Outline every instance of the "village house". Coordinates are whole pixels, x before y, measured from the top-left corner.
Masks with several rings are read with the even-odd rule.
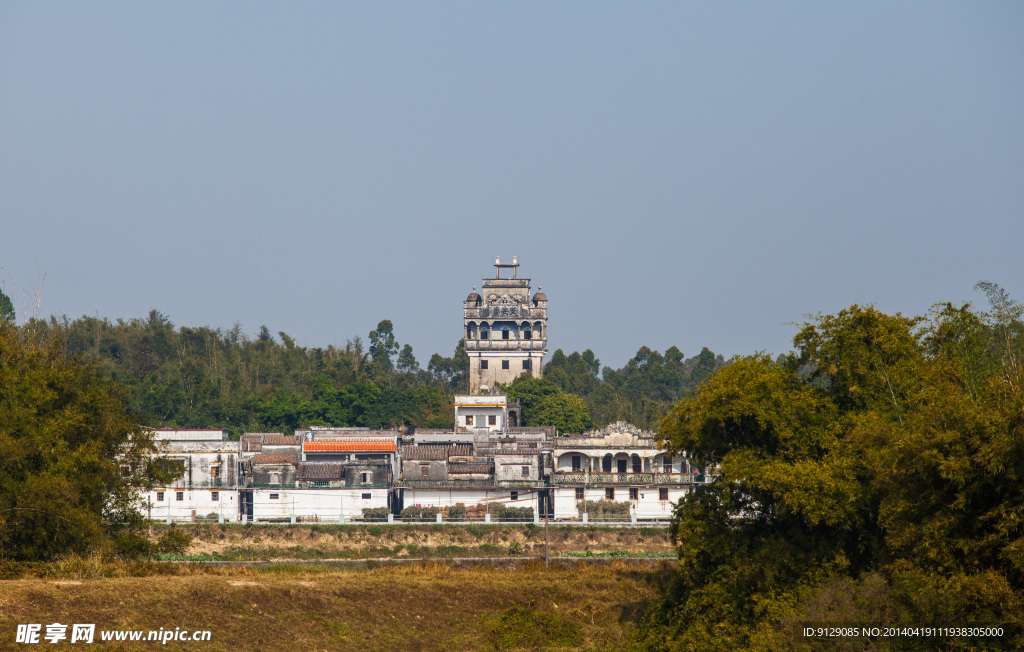
[[[156,487],[141,496],[142,510],[150,518],[156,520],[195,520],[199,518],[210,518],[230,522],[240,520],[240,510],[237,490],[240,456],[240,442],[230,440],[227,431],[212,429],[159,429],[151,431],[160,451],[159,455],[181,466],[183,473],[180,479],[169,485]]]

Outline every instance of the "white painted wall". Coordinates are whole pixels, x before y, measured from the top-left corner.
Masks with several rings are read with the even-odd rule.
[[[261,488],[253,490],[253,516],[257,521],[263,519],[289,519],[293,515],[304,520],[320,520],[326,522],[337,522],[341,513],[347,519],[362,518],[362,508],[374,508],[387,507],[388,490],[380,488],[330,488],[326,487],[306,488],[284,487],[282,488]]]
[[[211,491],[217,491],[206,488],[181,488],[168,487],[155,489],[142,495],[140,502],[140,510],[154,520],[165,521],[169,514],[176,521],[190,520],[196,517],[205,517],[212,513],[223,515],[224,522],[234,522],[239,520],[238,492],[234,489],[221,489],[218,493],[218,500],[213,500]],[[163,492],[163,500],[158,500],[159,492]],[[182,501],[177,498],[180,491]]]
[[[532,507],[537,513],[538,507],[538,491],[530,489],[518,489],[518,500],[512,500],[511,495],[512,489],[495,489],[491,490],[477,489],[417,489],[405,488],[404,493],[404,507],[417,505],[425,507],[449,507],[462,502],[468,507],[476,505],[500,504],[512,507]]]
[[[671,517],[674,508],[679,499],[686,495],[689,489],[672,487],[668,489],[668,501],[659,500],[659,487],[640,487],[639,492],[639,499],[633,502],[633,511],[639,519],[667,519]],[[555,519],[572,519],[579,518],[575,487],[559,487],[554,490]],[[606,499],[605,487],[587,487],[584,492],[585,500],[598,501]],[[629,502],[629,486],[615,487],[615,502]]]

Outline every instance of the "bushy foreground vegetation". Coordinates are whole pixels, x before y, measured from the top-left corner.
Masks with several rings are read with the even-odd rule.
[[[924,318],[882,314],[873,308],[856,306],[805,325],[794,340],[796,352],[774,362],[761,354],[736,360],[713,376],[695,397],[682,401],[662,423],[660,435],[671,449],[688,451],[697,464],[718,469],[719,476],[705,491],[690,496],[677,511],[678,574],[645,631],[644,647],[661,650],[806,648],[800,623],[1004,628],[999,640],[935,639],[891,641],[895,649],[1021,649],[1024,645],[1020,616],[1024,611],[1024,334],[1020,307],[993,284],[981,284],[993,304],[990,314],[944,304]]]
[[[172,480],[172,472],[159,463],[152,463],[148,454],[156,447],[126,408],[126,392],[93,366],[66,357],[59,340],[41,341],[28,332],[20,332],[7,320],[0,319],[0,524],[0,560],[48,560],[67,553],[88,554],[98,550],[130,557],[148,553],[150,544],[138,533],[143,519],[134,506],[135,490]]]

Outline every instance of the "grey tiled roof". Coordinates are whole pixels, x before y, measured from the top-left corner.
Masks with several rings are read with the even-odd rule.
[[[445,460],[451,456],[473,456],[473,448],[472,444],[420,444],[407,446],[402,449],[402,459],[417,461]]]
[[[339,480],[344,478],[344,466],[340,464],[328,463],[303,463],[299,465],[298,476],[298,480]]]

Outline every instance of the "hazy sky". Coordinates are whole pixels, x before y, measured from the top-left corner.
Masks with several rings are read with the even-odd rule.
[[[785,352],[802,316],[862,303],[918,315],[940,300],[985,302],[971,287],[982,278],[1002,284],[1017,300],[1024,296],[1024,2],[890,2],[641,2],[217,3],[2,2],[0,16],[0,281],[24,318],[24,298],[41,289],[41,313],[135,318],[157,307],[177,324],[289,332],[304,346],[323,346],[366,334],[386,317],[423,364],[435,350],[449,356],[460,336],[462,302],[496,256],[519,257],[522,272],[549,295],[550,351],[593,349],[604,364],[619,367],[643,344],[662,351],[675,343],[690,357],[706,345],[718,353]]]

